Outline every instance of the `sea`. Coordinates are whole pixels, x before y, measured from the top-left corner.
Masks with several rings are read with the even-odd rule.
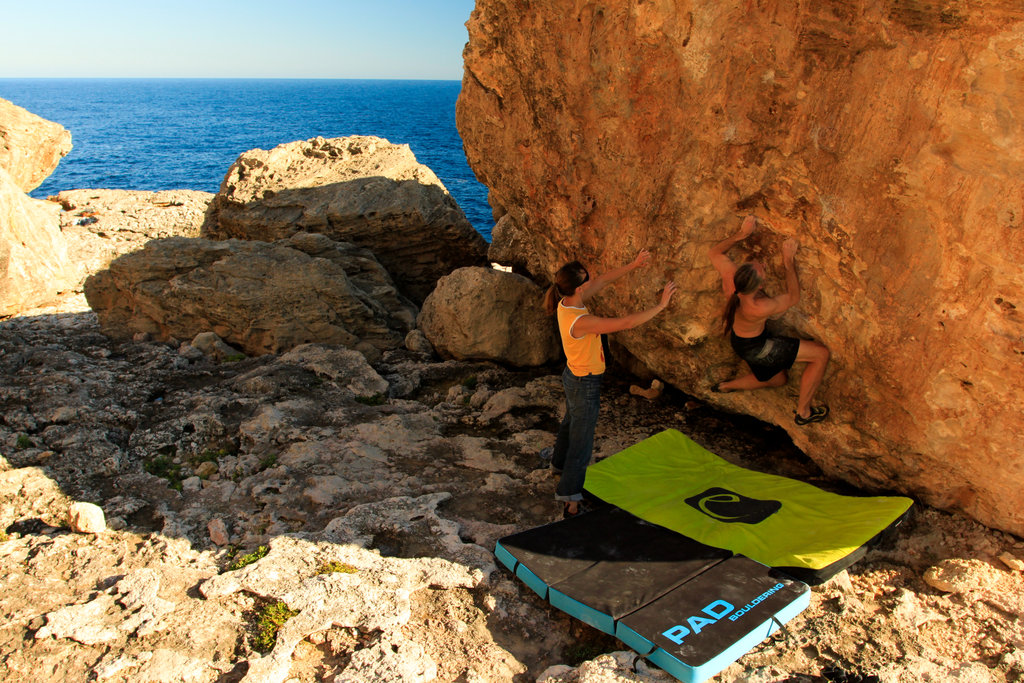
[[[44,118],[61,124],[72,133],[73,149],[32,196],[40,199],[71,188],[146,190],[186,189],[217,192],[228,169],[241,153],[255,148],[270,149],[283,143],[317,137],[378,136],[397,144],[408,144],[419,162],[431,168],[455,199],[475,229],[489,241],[493,224],[486,187],[479,183],[467,163],[455,121],[455,104],[462,84],[458,81],[394,80],[190,79],[0,79],[0,96]]]

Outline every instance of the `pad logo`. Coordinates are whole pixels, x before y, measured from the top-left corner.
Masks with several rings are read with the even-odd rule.
[[[733,605],[723,600],[715,600],[701,611],[708,617],[692,616],[687,619],[687,625],[678,624],[663,632],[662,635],[678,645],[682,645],[686,636],[691,634],[698,635],[702,629],[715,623],[736,609]]]
[[[761,522],[782,508],[781,501],[754,499],[720,487],[714,487],[684,500],[687,504],[704,514],[718,521],[725,523],[735,523],[756,524]]]

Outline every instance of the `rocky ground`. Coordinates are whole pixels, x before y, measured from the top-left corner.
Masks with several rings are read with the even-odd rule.
[[[4,681],[565,681],[667,681],[667,675],[638,662],[614,640],[551,608],[492,560],[495,539],[557,518],[553,477],[538,467],[537,451],[552,443],[561,400],[558,367],[520,372],[488,363],[442,362],[404,350],[389,352],[371,366],[356,351],[310,345],[279,356],[207,355],[190,344],[109,341],[79,298],[63,307],[0,321],[0,674]],[[810,608],[719,676],[722,681],[1024,681],[1024,542],[954,515],[917,505],[908,520],[849,570],[813,590]],[[748,419],[721,413],[671,390],[652,402],[630,393],[627,379],[606,385],[596,455],[605,457],[664,428],[677,428],[732,462],[844,492],[842,483],[828,481],[779,431]],[[66,512],[73,501],[95,502],[105,513],[107,529],[97,534],[72,532]]]

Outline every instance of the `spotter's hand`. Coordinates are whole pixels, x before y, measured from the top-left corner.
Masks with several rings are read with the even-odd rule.
[[[661,294],[661,298],[660,302],[663,307],[667,307],[673,294],[677,291],[677,285],[672,281],[668,281]]]
[[[633,269],[642,267],[647,264],[651,260],[651,256],[650,252],[646,249],[642,249],[638,254],[634,261],[630,264]]]

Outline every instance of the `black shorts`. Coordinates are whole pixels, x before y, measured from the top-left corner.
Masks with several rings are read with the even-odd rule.
[[[763,382],[767,381],[779,373],[791,368],[797,357],[800,339],[790,337],[770,336],[766,329],[758,337],[750,338],[737,336],[733,331],[730,335],[730,341],[733,349],[750,367],[757,380]]]

